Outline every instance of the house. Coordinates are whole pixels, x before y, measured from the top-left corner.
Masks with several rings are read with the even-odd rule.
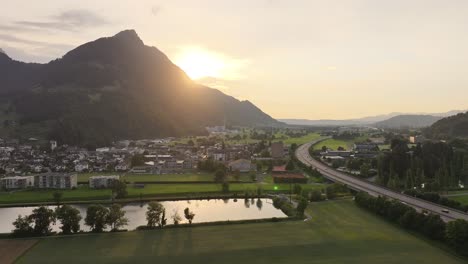
[[[224,152],[220,151],[217,151],[212,154],[214,162],[215,161],[219,161],[217,162],[221,161],[222,162],[226,160],[226,156]]]
[[[158,174],[159,172],[159,168],[155,166],[135,166],[128,172],[139,174]]]
[[[351,151],[339,151],[327,150],[326,152],[322,152],[321,155],[327,157],[325,158],[337,157],[341,157],[343,158],[350,157],[352,153]]]
[[[280,174],[285,173],[287,172],[286,167],[286,165],[281,165],[283,166],[273,166],[272,171],[272,173]]]
[[[273,179],[274,183],[307,183],[308,181],[307,177],[303,176],[305,175],[297,174],[293,174],[287,173],[289,174],[277,174],[273,175]]]
[[[275,142],[271,143],[271,157],[273,158],[280,159],[284,157],[284,147],[283,142],[279,141],[281,142]]]
[[[127,163],[120,163],[118,164],[114,167],[115,171],[126,171],[130,168],[129,167]]]
[[[45,174],[34,175],[34,185],[36,188],[49,189],[71,189],[77,187],[77,173],[43,173]]]
[[[34,176],[15,176],[11,177],[5,177],[0,179],[0,187],[6,189],[22,189],[34,187]]]
[[[75,167],[75,171],[78,172],[82,172],[89,169],[89,167],[88,163],[84,162],[80,162],[76,164]]]
[[[252,164],[250,160],[244,159],[240,159],[233,161],[228,164],[228,167],[230,171],[248,172],[252,170]]]
[[[118,181],[120,180],[120,176],[116,175],[110,175],[108,176],[93,176],[89,178],[89,187],[93,189],[104,188],[110,188],[112,185],[114,181]]]
[[[426,139],[422,136],[410,136],[409,138],[409,142],[413,144],[416,144],[421,143]]]
[[[378,146],[376,144],[370,143],[361,143],[359,144],[354,144],[353,150],[356,152],[369,152],[378,151]]]

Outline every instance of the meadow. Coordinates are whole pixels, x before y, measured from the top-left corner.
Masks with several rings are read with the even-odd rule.
[[[80,235],[40,239],[38,243],[18,259],[18,263],[182,263],[208,263],[219,262],[231,264],[248,263],[341,263],[442,263],[446,264],[465,263],[466,260],[458,258],[434,244],[407,232],[359,208],[350,200],[314,203],[308,206],[307,213],[313,217],[310,221],[293,221],[274,223],[237,224],[225,226],[203,226],[188,228],[162,229],[162,230]]]

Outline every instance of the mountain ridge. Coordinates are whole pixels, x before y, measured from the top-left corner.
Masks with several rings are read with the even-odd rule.
[[[11,113],[0,118],[3,123],[3,134],[29,136],[23,132],[34,127],[41,127],[48,138],[54,138],[62,143],[77,144],[100,145],[106,144],[110,141],[125,138],[144,138],[164,136],[178,136],[205,133],[205,127],[222,124],[226,118],[229,125],[247,126],[256,125],[282,125],[248,101],[241,101],[218,90],[195,83],[163,53],[155,47],[146,46],[134,30],[125,30],[111,37],[100,38],[83,44],[65,54],[61,57],[44,64],[26,63],[10,60],[0,64],[0,95],[0,110]]]

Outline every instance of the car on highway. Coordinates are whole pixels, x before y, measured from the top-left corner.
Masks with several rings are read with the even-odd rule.
[[[446,209],[445,209],[440,210],[444,213],[450,213],[450,211]]]

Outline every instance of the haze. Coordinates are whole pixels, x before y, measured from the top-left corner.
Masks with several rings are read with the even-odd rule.
[[[467,108],[468,88],[468,1],[459,0],[441,1],[424,0],[402,1],[316,1],[248,0],[226,1],[213,0],[185,1],[180,0],[162,1],[61,1],[57,0],[39,1],[0,1],[0,47],[14,59],[31,62],[47,62],[58,57],[76,46],[103,36],[110,36],[124,29],[133,28],[147,45],[156,46],[197,81],[220,90],[239,99],[248,99],[275,118],[341,119],[396,112],[439,112]]]

